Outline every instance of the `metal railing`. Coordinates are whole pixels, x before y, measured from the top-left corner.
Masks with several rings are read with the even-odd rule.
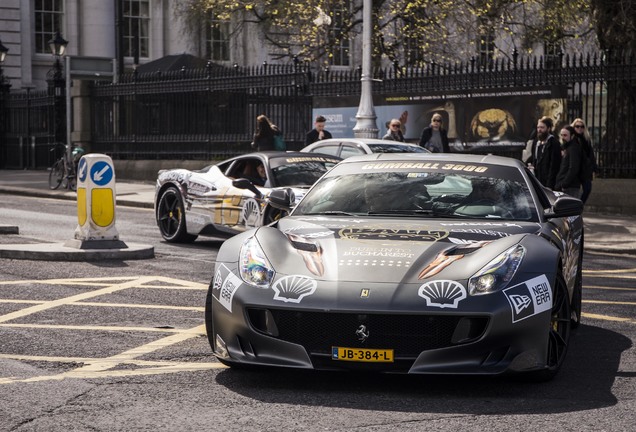
[[[302,148],[305,133],[312,128],[312,110],[317,99],[324,97],[358,96],[360,92],[360,70],[312,70],[309,64],[296,61],[287,65],[268,65],[227,68],[209,64],[207,68],[166,73],[122,74],[117,83],[94,82],[90,89],[92,137],[90,151],[110,154],[115,159],[215,159],[249,151],[256,117],[264,113],[280,126],[290,149]],[[374,70],[373,95],[414,94],[442,95],[459,91],[474,92],[507,89],[561,88],[567,95],[567,122],[579,116],[587,121],[596,151],[601,176],[613,178],[636,178],[636,58],[615,53],[581,56],[524,57],[514,52],[509,58],[499,59],[484,65],[474,61],[430,65],[420,68],[393,66]],[[33,92],[28,96],[23,92],[11,92],[4,104],[7,129],[2,145],[5,166],[19,163],[6,158],[27,128],[27,135],[50,144],[54,143],[55,99],[48,94]],[[50,165],[49,161],[35,165]]]

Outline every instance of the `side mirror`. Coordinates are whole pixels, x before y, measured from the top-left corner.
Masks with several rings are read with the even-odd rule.
[[[232,181],[232,186],[239,189],[245,189],[249,190],[255,194],[256,198],[262,198],[262,194],[256,187],[252,182],[245,178],[239,178]]]
[[[575,216],[579,216],[583,211],[584,206],[582,201],[576,198],[569,196],[561,196],[556,199],[554,204],[550,210],[546,211],[545,216],[547,218],[555,218]]]
[[[272,207],[289,212],[294,205],[295,201],[295,196],[292,190],[288,188],[284,189],[277,189],[272,191],[269,196],[268,199]]]

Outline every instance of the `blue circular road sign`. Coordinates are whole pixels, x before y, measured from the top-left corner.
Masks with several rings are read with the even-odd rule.
[[[91,179],[95,184],[99,186],[103,186],[107,184],[112,180],[114,172],[112,166],[108,163],[104,161],[98,161],[91,167],[90,172]]]

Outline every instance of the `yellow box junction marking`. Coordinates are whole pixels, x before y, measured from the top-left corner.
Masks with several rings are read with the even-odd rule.
[[[20,310],[0,315],[0,327],[16,328],[82,330],[89,331],[130,331],[164,333],[169,335],[110,357],[102,358],[28,356],[0,353],[0,359],[23,361],[32,360],[54,362],[81,363],[80,367],[59,374],[30,377],[0,377],[0,385],[21,382],[34,382],[78,378],[82,379],[147,375],[216,369],[226,367],[217,362],[195,363],[168,361],[145,361],[137,358],[147,354],[193,338],[205,336],[205,325],[200,325],[187,329],[121,326],[87,326],[44,324],[14,324],[9,321],[57,307],[71,305],[90,307],[112,307],[147,308],[173,310],[186,310],[202,312],[205,308],[164,305],[150,305],[90,302],[85,300],[128,289],[208,290],[208,286],[204,284],[157,276],[139,276],[141,277],[92,278],[4,281],[0,281],[0,295],[2,286],[15,285],[70,285],[86,287],[96,287],[96,290],[54,300],[38,300],[0,299],[0,303],[24,304],[28,306]],[[132,370],[116,370],[118,366],[127,364],[140,367]]]

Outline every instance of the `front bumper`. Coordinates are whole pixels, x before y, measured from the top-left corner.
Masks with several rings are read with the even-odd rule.
[[[395,297],[388,297],[375,302],[360,301],[359,296],[338,296],[339,292],[360,292],[359,284],[341,282],[337,287],[321,286],[321,292],[333,295],[315,295],[295,305],[273,301],[271,290],[261,290],[244,285],[237,288],[229,309],[227,300],[221,302],[218,295],[212,295],[213,341],[223,344],[223,350],[213,346],[216,355],[225,363],[327,370],[365,370],[396,373],[441,374],[499,374],[509,371],[527,371],[544,369],[551,312],[546,311],[516,322],[512,318],[511,305],[501,292],[483,296],[469,297],[455,309],[439,309]],[[354,362],[334,360],[331,356],[333,347],[347,347],[394,350],[395,361],[389,363]],[[369,337],[362,343],[355,332],[362,324],[369,330]],[[374,292],[388,291],[392,288],[374,284]]]

